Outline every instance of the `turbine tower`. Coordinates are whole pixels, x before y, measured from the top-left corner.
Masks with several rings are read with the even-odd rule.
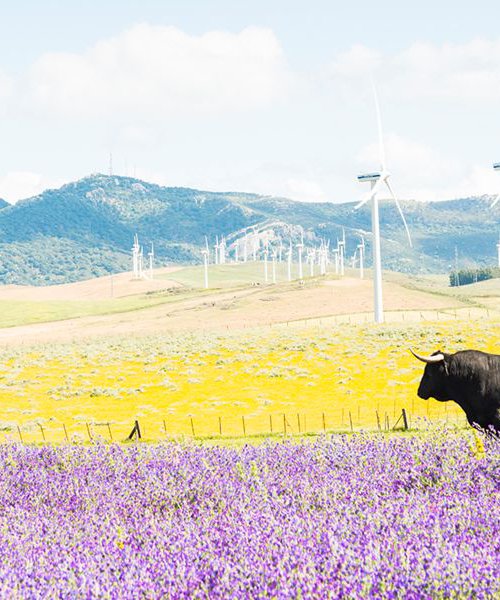
[[[310,248],[307,252],[307,261],[309,262],[310,268],[310,276],[313,277],[314,275],[314,270],[315,254],[315,250],[314,248]]]
[[[361,243],[357,245],[357,250],[359,254],[359,273],[360,279],[364,279],[364,258],[365,248],[364,239],[365,238],[361,237]]]
[[[327,255],[327,247],[324,241],[322,241],[319,253],[319,257],[320,273],[321,275],[325,275],[326,273]]]
[[[287,276],[289,283],[292,279],[291,272],[292,261],[292,257],[293,251],[291,238],[290,240],[287,258]]]
[[[264,257],[264,277],[265,283],[268,283],[268,259],[269,251],[267,241],[265,244],[263,253]]]
[[[256,262],[257,258],[257,251],[260,245],[260,241],[256,232],[255,227],[254,229],[254,234],[252,240],[253,245],[252,250],[253,258],[253,262]]]
[[[226,244],[225,239],[222,235],[221,240],[219,246],[220,257],[219,260],[219,264],[225,264],[226,260]]]
[[[345,230],[346,229],[342,228],[342,239],[341,241],[337,240],[337,246],[339,257],[340,275],[344,277],[345,271]]]
[[[299,280],[303,280],[302,256],[302,252],[304,247],[303,238],[303,229],[301,232],[301,240],[299,244],[297,244],[298,253],[299,269]]]
[[[136,233],[134,236],[134,241],[132,249],[132,256],[133,276],[134,280],[139,278],[139,253],[140,249],[139,246],[138,237]]]
[[[204,263],[204,285],[205,289],[208,289],[208,271],[209,251],[208,239],[205,235],[205,249],[202,250],[202,254]]]
[[[218,234],[216,237],[216,242],[214,246],[214,261],[216,265],[219,264],[219,251],[220,247],[218,238]]]
[[[248,233],[245,233],[243,249],[243,262],[246,263],[248,258]]]
[[[148,252],[149,264],[149,275],[150,279],[153,279],[153,271],[154,251],[154,246],[152,241],[151,243],[151,249],[149,253]]]
[[[390,174],[386,167],[386,163],[381,120],[380,109],[375,84],[373,88],[378,127],[380,160],[380,171],[368,173],[358,176],[358,181],[363,182],[370,182],[371,189],[358,204],[355,208],[358,209],[365,204],[371,201],[372,238],[373,256],[374,303],[374,314],[375,322],[382,323],[384,319],[383,308],[382,277],[380,236],[379,213],[379,208],[377,196],[385,184],[396,205],[404,225],[410,246],[412,246],[411,238],[409,230],[398,200],[395,195],[389,180]]]
[[[338,275],[339,273],[339,257],[338,248],[332,250],[332,253],[334,257],[335,269],[335,274]]]

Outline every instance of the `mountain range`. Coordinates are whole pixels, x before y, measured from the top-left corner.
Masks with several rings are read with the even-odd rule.
[[[283,198],[236,192],[210,192],[178,187],[163,187],[133,178],[95,174],[11,205],[0,199],[0,283],[43,285],[75,281],[131,269],[131,247],[136,233],[146,256],[153,241],[155,252],[155,266],[200,262],[206,235],[213,251],[216,236],[226,238],[228,247],[248,234],[259,238],[262,248],[265,241],[276,248],[280,238],[285,247],[298,243],[303,232],[305,248],[319,245],[321,240],[330,240],[331,249],[346,230],[346,257],[351,258],[363,234],[366,242],[366,262],[369,267],[371,255],[371,215],[369,205],[355,210],[355,203],[340,204],[299,202]],[[388,269],[411,273],[449,272],[457,259],[460,267],[497,265],[497,244],[500,227],[500,203],[491,210],[491,197],[484,196],[430,203],[404,201],[402,206],[413,240],[413,247],[409,246],[401,219],[394,204],[389,201],[380,201],[380,214],[383,266]]]

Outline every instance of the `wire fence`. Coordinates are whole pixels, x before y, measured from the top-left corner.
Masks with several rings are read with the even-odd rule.
[[[4,442],[39,443],[76,443],[98,441],[121,442],[133,439],[141,439],[149,441],[160,441],[168,439],[244,438],[249,437],[298,436],[331,433],[370,431],[423,430],[439,424],[462,428],[467,425],[464,413],[454,403],[439,403],[430,401],[422,402],[422,406],[394,406],[392,410],[375,408],[368,409],[360,406],[344,406],[331,411],[319,412],[270,413],[255,415],[223,415],[205,416],[189,415],[173,418],[169,416],[164,418],[138,417],[119,421],[81,422],[64,422],[53,420],[46,422],[33,422],[5,425],[0,433]]]

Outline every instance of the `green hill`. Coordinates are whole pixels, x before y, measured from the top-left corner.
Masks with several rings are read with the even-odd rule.
[[[157,266],[181,262],[192,263],[201,262],[200,251],[207,235],[212,247],[216,236],[225,236],[229,245],[249,231],[277,248],[279,237],[285,246],[300,239],[303,228],[305,246],[317,246],[321,239],[329,240],[333,248],[345,227],[347,258],[353,255],[361,233],[367,242],[367,266],[370,262],[371,219],[369,206],[354,210],[355,203],[337,204],[297,202],[281,198],[232,192],[219,193],[183,188],[167,188],[131,178],[96,174],[10,206],[0,201],[0,282],[44,285],[79,280],[131,268],[131,246],[136,232],[147,254],[150,243],[154,242]],[[500,225],[500,205],[490,210],[490,198],[482,197],[435,203],[403,202],[403,209],[414,240],[414,248],[409,248],[399,215],[392,202],[381,202],[380,212],[384,267],[409,273],[446,272],[454,261],[457,247],[461,267],[496,264],[496,246]]]

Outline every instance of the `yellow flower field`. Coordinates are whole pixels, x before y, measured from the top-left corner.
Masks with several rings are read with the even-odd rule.
[[[0,356],[0,428],[5,438],[27,441],[58,441],[96,437],[123,439],[129,434],[136,418],[146,439],[157,439],[180,435],[248,435],[285,432],[289,434],[335,430],[393,428],[405,407],[412,427],[424,427],[426,422],[444,421],[463,427],[465,416],[455,404],[420,400],[415,393],[424,367],[407,350],[411,346],[424,355],[439,349],[450,352],[469,347],[496,352],[498,322],[478,322],[454,321],[407,325],[278,326],[266,330],[214,336],[200,335],[130,339],[6,350]]]

